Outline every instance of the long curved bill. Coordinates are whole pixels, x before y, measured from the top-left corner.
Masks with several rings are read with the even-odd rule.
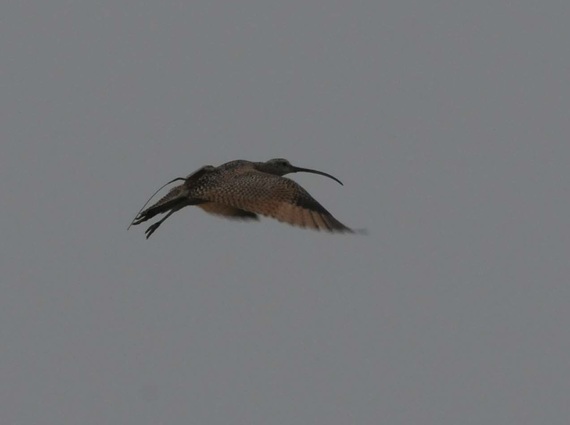
[[[295,172],[304,172],[316,174],[320,175],[325,176],[334,180],[340,184],[340,185],[344,185],[343,184],[340,180],[329,174],[319,171],[311,169],[296,167],[292,167],[292,171]]]

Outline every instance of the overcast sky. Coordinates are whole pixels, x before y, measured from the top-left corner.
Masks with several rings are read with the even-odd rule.
[[[570,2],[561,1],[221,1],[51,1],[4,1],[0,7],[0,423],[8,425],[225,424],[237,425],[468,424],[567,424],[570,413],[570,88]],[[125,229],[152,191],[174,177],[187,175],[205,164],[218,165],[233,159],[264,160],[283,156],[296,165],[328,172],[344,182],[344,187],[320,175],[291,175],[346,226],[368,229],[368,235],[338,235],[299,229],[266,218],[257,223],[230,222],[189,207],[174,215],[147,241],[142,226]]]

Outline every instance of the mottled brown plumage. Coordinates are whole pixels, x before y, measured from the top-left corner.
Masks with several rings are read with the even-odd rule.
[[[226,163],[218,167],[205,166],[187,177],[182,184],[173,188],[156,203],[138,214],[131,225],[137,225],[148,220],[161,213],[168,213],[165,217],[147,229],[147,238],[173,213],[189,205],[196,205],[208,213],[234,219],[257,220],[257,214],[268,216],[292,225],[333,232],[354,232],[337,220],[305,190],[299,184],[282,176],[287,173],[306,172],[323,175],[333,179],[342,184],[339,180],[328,174],[319,171],[291,166],[289,162],[283,159],[274,159],[263,163],[239,160]]]

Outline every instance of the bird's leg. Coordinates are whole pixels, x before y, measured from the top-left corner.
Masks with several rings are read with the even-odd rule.
[[[146,236],[147,240],[165,220],[169,217],[175,212],[179,210],[181,208],[174,208],[169,211],[165,217],[164,217],[159,221],[150,226],[145,232]]]

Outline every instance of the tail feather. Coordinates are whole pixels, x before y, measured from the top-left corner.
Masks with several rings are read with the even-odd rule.
[[[162,198],[150,207],[142,211],[136,216],[131,225],[137,225],[150,219],[159,214],[161,214],[173,209],[178,210],[190,204],[185,192],[186,192],[184,183],[173,188]]]

